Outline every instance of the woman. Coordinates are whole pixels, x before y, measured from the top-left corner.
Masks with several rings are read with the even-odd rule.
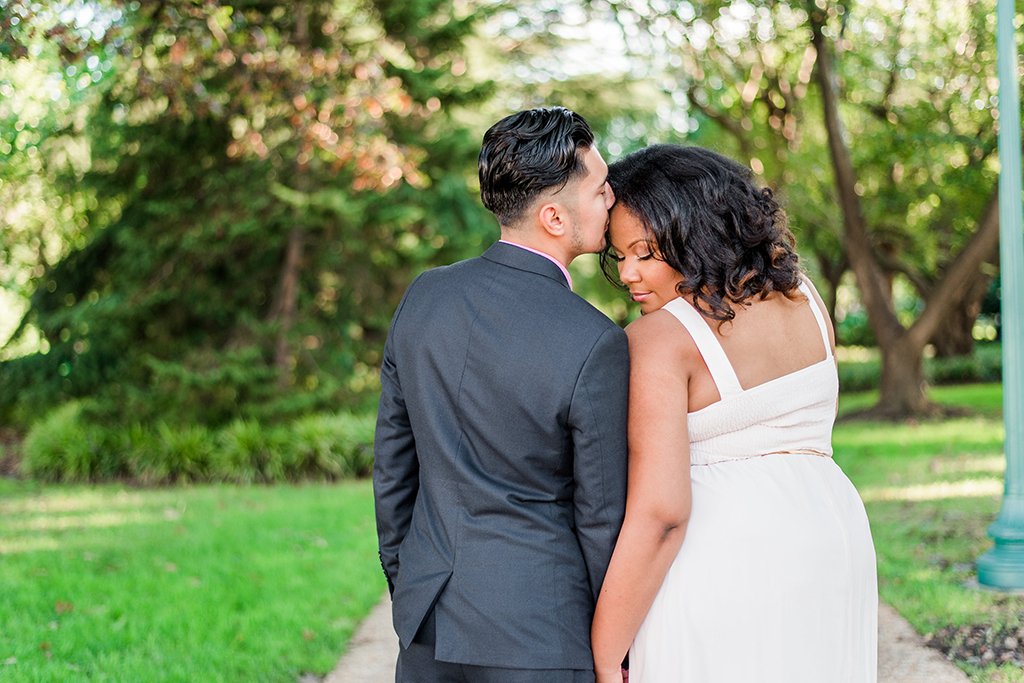
[[[616,262],[619,278],[645,314],[626,329],[630,340],[629,475],[626,516],[596,609],[592,637],[598,683],[619,683],[619,665],[629,650],[630,683],[859,683],[876,680],[877,596],[874,551],[864,508],[854,487],[830,457],[838,391],[833,332],[820,298],[800,271],[783,213],[769,190],[756,187],[750,170],[705,148],[658,145],[633,153],[611,167],[609,180],[617,199],[611,213],[609,257]]]

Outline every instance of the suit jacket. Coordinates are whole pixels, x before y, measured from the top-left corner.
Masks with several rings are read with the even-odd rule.
[[[628,386],[628,347],[624,331],[570,290],[560,269],[548,259],[512,245],[496,243],[483,256],[425,272],[410,285],[393,319],[383,353],[373,479],[381,561],[392,592],[394,625],[404,648],[408,646],[433,606],[436,620],[436,660],[494,667],[591,669],[590,627],[596,600],[624,515],[626,483],[626,410]]]

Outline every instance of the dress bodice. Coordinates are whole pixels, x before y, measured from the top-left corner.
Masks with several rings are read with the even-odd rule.
[[[776,453],[813,453],[832,456],[831,436],[838,398],[838,378],[824,319],[806,281],[801,281],[800,290],[807,298],[823,338],[826,354],[824,360],[745,390],[741,386],[722,346],[702,315],[684,298],[677,298],[664,306],[688,331],[705,361],[722,399],[687,415],[691,465],[706,465]]]

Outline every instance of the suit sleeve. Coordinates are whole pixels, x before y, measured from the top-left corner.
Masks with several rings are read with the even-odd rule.
[[[399,570],[399,549],[408,531],[419,486],[419,466],[412,429],[399,378],[399,371],[395,357],[395,335],[405,298],[393,318],[384,348],[381,373],[381,393],[374,442],[373,486],[380,558],[390,593],[394,593],[394,582]]]
[[[629,369],[628,340],[623,330],[614,326],[602,335],[592,350],[582,369],[574,392],[569,416],[574,446],[574,469],[575,487],[574,500],[576,531],[587,567],[591,588],[596,602],[624,516],[625,509],[627,466],[627,406]]]

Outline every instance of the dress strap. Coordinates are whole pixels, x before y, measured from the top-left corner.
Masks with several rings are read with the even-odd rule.
[[[808,302],[817,322],[822,335],[826,352],[826,358],[832,358],[831,344],[823,315],[812,293],[811,288],[807,280],[801,277],[799,287],[800,291],[807,297]]]
[[[665,304],[663,308],[675,316],[686,329],[694,341],[708,368],[723,400],[730,396],[741,393],[743,391],[735,372],[720,343],[703,316],[682,296]]]

